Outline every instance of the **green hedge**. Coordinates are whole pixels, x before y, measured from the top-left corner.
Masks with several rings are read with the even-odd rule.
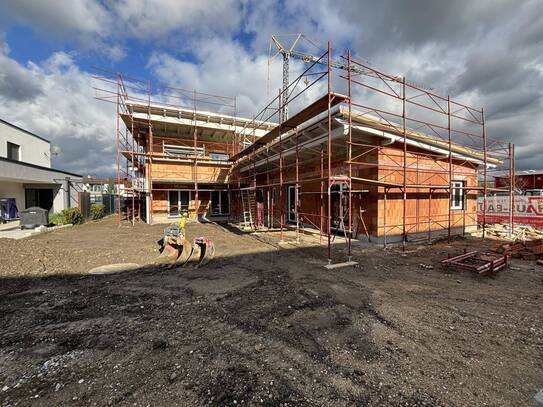
[[[92,204],[90,208],[91,218],[94,220],[100,219],[104,217],[105,215],[105,206],[102,204]]]
[[[49,216],[49,221],[51,224],[60,225],[72,224],[74,225],[83,223],[83,218],[79,208],[66,208],[60,212],[51,214]]]

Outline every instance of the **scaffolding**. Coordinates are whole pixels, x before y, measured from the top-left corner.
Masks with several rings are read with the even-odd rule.
[[[198,165],[211,160],[200,152],[216,144],[226,145],[226,153],[232,155],[236,153],[240,145],[248,145],[249,141],[241,138],[233,131],[231,139],[220,143],[199,140],[198,114],[222,116],[229,118],[231,127],[236,128],[236,98],[217,95],[167,86],[160,86],[118,73],[104,71],[99,75],[92,76],[96,83],[94,87],[97,99],[115,104],[116,113],[115,132],[116,154],[116,191],[118,199],[118,224],[127,221],[133,225],[142,220],[153,223],[153,192],[160,191],[154,183],[153,164],[159,160],[164,160],[189,162],[192,168],[190,181],[194,192],[193,207],[188,209],[198,214],[199,210],[199,195]],[[173,112],[181,119],[181,111],[190,118],[191,137],[187,146],[191,146],[189,154],[184,154],[182,160],[165,153],[165,141],[179,142],[179,137],[166,137],[166,129],[161,129],[154,116],[158,114],[166,117],[167,110]],[[231,163],[225,163],[229,168]]]
[[[348,262],[352,257],[353,218],[366,210],[353,211],[353,194],[361,201],[364,193],[377,194],[377,234],[381,236],[386,248],[390,236],[400,235],[404,250],[409,236],[425,227],[425,237],[429,242],[439,230],[446,230],[449,242],[453,230],[460,229],[465,233],[467,224],[479,224],[485,237],[487,194],[506,194],[510,199],[509,214],[510,231],[513,231],[514,185],[514,145],[508,142],[491,139],[486,134],[484,110],[472,107],[436,93],[404,78],[389,74],[352,58],[350,50],[342,57],[342,63],[333,62],[329,43],[328,48],[320,57],[311,58],[307,68],[254,117],[256,129],[258,120],[277,120],[277,126],[248,147],[242,148],[233,158],[233,189],[262,191],[266,208],[267,230],[278,230],[281,238],[289,220],[299,240],[300,229],[307,225],[318,230],[320,242],[326,239],[328,263],[332,262],[332,245],[337,234],[343,232]],[[467,211],[465,203],[453,213],[451,202],[459,190],[464,201],[466,194],[483,197],[482,216],[478,219],[477,211]],[[402,154],[394,157],[383,143],[365,140],[352,132],[362,128],[366,133],[387,134]],[[311,88],[324,88],[323,96],[304,107],[289,109],[298,112],[287,119],[283,113],[290,105],[307,94]],[[511,180],[504,189],[488,185],[492,171],[503,173],[505,168]],[[421,214],[417,198],[416,213],[409,213],[409,200],[422,194],[427,197],[427,213]],[[311,212],[301,212],[302,199],[317,196],[318,208]],[[390,218],[391,197],[397,202],[401,202],[401,222]],[[439,213],[435,196],[446,197],[446,209]],[[343,134],[339,134],[336,117],[339,111],[344,122]],[[346,90],[343,94],[334,91],[333,84]],[[295,218],[285,219],[286,207]],[[339,67],[337,75],[333,78],[332,67]],[[459,178],[470,181],[462,184],[454,181]],[[290,201],[285,204],[285,186]],[[367,228],[361,214],[358,220]],[[339,205],[339,214],[332,213]],[[306,84],[300,91],[300,83]]]
[[[491,194],[507,195],[509,200],[509,229],[512,234],[515,181],[514,144],[487,137],[484,109],[471,107],[399,76],[389,74],[353,57],[350,51],[333,61],[330,43],[320,56],[304,59],[305,69],[251,119],[237,118],[236,99],[180,89],[156,86],[118,74],[96,76],[104,86],[96,87],[99,98],[116,104],[117,179],[119,204],[119,221],[128,220],[133,224],[144,219],[151,224],[153,213],[153,192],[157,190],[153,167],[154,161],[166,159],[155,138],[168,141],[166,130],[162,133],[157,116],[170,114],[168,109],[187,109],[192,116],[190,141],[193,153],[183,158],[191,163],[195,206],[199,205],[199,165],[209,159],[200,153],[202,146],[198,117],[203,106],[225,113],[232,119],[230,137],[221,143],[225,145],[230,159],[224,165],[229,171],[224,183],[230,195],[230,218],[257,228],[278,232],[282,241],[286,230],[294,230],[297,242],[303,233],[310,231],[318,234],[320,244],[326,244],[329,265],[345,253],[349,262],[352,256],[352,242],[362,224],[369,239],[368,226],[385,248],[394,240],[399,241],[403,249],[416,238],[430,241],[445,231],[449,242],[453,234],[466,233],[466,226],[477,225],[485,237],[487,224],[487,197]],[[510,174],[504,187],[489,185],[493,173]],[[467,210],[466,197],[483,200],[479,210]],[[334,251],[336,239],[345,242],[345,249]],[[463,201],[453,210],[452,200]],[[371,220],[363,217],[372,211]]]

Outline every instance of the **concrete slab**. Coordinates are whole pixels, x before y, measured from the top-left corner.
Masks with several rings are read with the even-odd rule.
[[[16,229],[14,228],[19,228],[20,224],[20,221],[18,220],[13,220],[15,221],[11,221],[4,223],[0,223],[0,231],[9,230]]]
[[[7,224],[3,224],[0,230],[0,238],[14,239],[16,240],[26,238],[38,234],[50,232],[59,229],[72,226],[73,225],[66,225],[47,227],[40,227],[33,229],[20,229],[19,221],[15,221]],[[9,225],[9,227],[5,226]]]
[[[349,261],[345,262],[332,264],[328,264],[324,266],[327,269],[335,269],[339,268],[346,267],[354,266],[358,264],[358,262],[352,261]]]
[[[118,263],[116,264],[111,264],[95,267],[88,271],[89,274],[98,274],[96,275],[117,273],[127,271],[135,270],[141,267],[136,263]]]

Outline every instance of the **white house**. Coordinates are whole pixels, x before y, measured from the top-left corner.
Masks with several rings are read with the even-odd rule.
[[[65,208],[77,206],[76,198],[77,194],[76,187],[83,178],[79,175],[51,168],[51,147],[49,141],[39,136],[0,119],[0,200],[7,198],[15,199],[18,210],[34,206],[38,206],[53,212],[57,212]]]

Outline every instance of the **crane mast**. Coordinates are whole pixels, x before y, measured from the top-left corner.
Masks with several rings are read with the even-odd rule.
[[[313,55],[293,50],[302,37],[309,41],[302,33],[285,35],[294,38],[290,46],[286,46],[281,43],[276,35],[271,35],[270,48],[270,55],[268,63],[268,70],[270,63],[277,55],[281,54],[283,59],[282,68],[282,87],[280,104],[279,117],[281,123],[288,119],[289,85],[289,80],[290,58],[292,57],[303,61],[306,63],[318,63],[325,66],[328,65],[327,59],[320,59]],[[351,65],[351,71],[357,73],[369,75],[372,71]],[[333,68],[347,70],[347,66],[338,61],[332,61],[330,65]],[[271,54],[271,48],[273,42],[277,50],[273,56]],[[269,81],[269,72],[268,79]]]
[[[290,37],[295,37],[289,47],[283,45],[275,34],[271,36],[270,47],[270,53],[268,63],[268,82],[269,80],[269,71],[271,62],[277,55],[281,54],[283,58],[282,73],[282,90],[281,95],[279,117],[281,123],[288,119],[289,85],[289,75],[290,61],[291,57],[301,60],[306,63],[317,63],[324,66],[328,66],[328,59],[317,57],[311,54],[294,50],[294,49],[302,37],[314,46],[315,44],[302,34],[299,33],[283,35]],[[374,77],[380,77],[372,70],[359,65],[351,64],[350,70],[352,73]],[[331,62],[329,67],[346,71],[350,68],[346,64],[336,60]],[[389,80],[402,84],[403,78],[399,76],[391,75],[387,74]],[[405,80],[410,85],[429,90],[433,90],[433,88]],[[272,42],[275,45],[276,51],[272,57],[271,53]]]
[[[302,36],[301,32],[294,35],[294,39],[289,47],[285,47],[277,38],[275,35],[271,35],[271,40],[276,46],[277,50],[272,58],[271,54],[268,63],[268,70],[269,68],[269,62],[279,54],[282,54],[283,58],[282,83],[282,90],[281,95],[279,117],[281,123],[288,119],[288,104],[289,94],[288,90],[289,84],[289,63],[290,57],[296,45]],[[271,53],[271,42],[270,44],[270,55]]]

